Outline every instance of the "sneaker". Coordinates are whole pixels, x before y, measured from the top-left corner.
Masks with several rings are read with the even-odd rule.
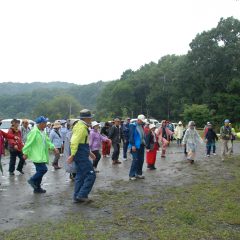
[[[134,175],[133,177],[129,177],[129,180],[133,181],[137,179]]]
[[[14,176],[16,174],[13,172],[9,172],[10,177],[11,176]]]
[[[93,200],[86,198],[82,198],[84,197],[80,198],[76,197],[78,198],[74,198],[74,203],[88,203],[93,202]]]
[[[111,157],[109,156],[111,155],[106,155],[107,158]]]
[[[21,170],[16,170],[23,175],[25,173]]]
[[[29,179],[27,182],[30,184],[33,189],[37,189],[37,185],[35,184],[33,180]]]
[[[210,155],[207,155],[207,157],[210,157]]]
[[[123,158],[123,161],[127,161],[127,158]]]
[[[212,154],[215,156],[218,154],[214,153]]]
[[[145,176],[143,175],[136,175],[136,178],[139,179],[145,179]]]
[[[36,190],[35,188],[33,192],[38,194],[39,192],[39,194],[46,193],[46,190],[41,188],[37,188]]]
[[[150,170],[156,170],[156,168],[157,167],[153,166],[148,169]]]
[[[54,169],[57,170],[61,169],[61,167],[57,165],[53,165]]]

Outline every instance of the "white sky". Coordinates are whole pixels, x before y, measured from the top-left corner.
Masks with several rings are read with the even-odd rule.
[[[0,82],[12,81],[16,82],[51,81],[64,81],[85,84],[101,80],[106,81],[120,78],[123,71],[130,68],[134,70],[151,61],[157,62],[162,56],[169,54],[186,54],[189,48],[189,44],[196,34],[216,26],[222,16],[226,18],[230,16],[240,19],[240,1],[236,0],[119,0],[37,0],[0,0]]]

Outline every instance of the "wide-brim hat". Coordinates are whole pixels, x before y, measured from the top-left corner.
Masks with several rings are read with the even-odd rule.
[[[182,125],[182,122],[180,121],[179,120],[178,125]]]
[[[93,121],[92,124],[92,128],[96,127],[94,126],[99,126],[101,124],[96,121]]]
[[[16,119],[12,119],[11,122],[11,124],[17,123],[20,124],[20,120]]]
[[[59,122],[55,122],[53,126],[54,129],[59,128],[61,128],[61,124]]]
[[[93,118],[94,116],[95,115],[91,114],[91,111],[87,109],[84,109],[80,111],[80,116],[79,117],[80,119],[89,118]]]

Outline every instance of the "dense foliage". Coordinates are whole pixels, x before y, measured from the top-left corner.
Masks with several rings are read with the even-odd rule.
[[[216,28],[210,30],[197,35],[190,44],[191,49],[187,54],[182,56],[170,55],[163,57],[156,63],[152,62],[143,66],[137,71],[128,70],[124,72],[119,80],[111,83],[104,90],[98,102],[97,108],[100,116],[104,118],[127,115],[134,117],[140,113],[159,119],[167,119],[176,120],[183,119],[186,121],[191,119],[190,117],[198,116],[199,109],[204,111],[200,117],[196,120],[199,125],[203,124],[203,116],[209,118],[204,121],[210,120],[216,123],[222,122],[224,118],[228,117],[233,121],[239,121],[240,105],[240,42],[240,21],[232,17],[225,19],[221,19]]]
[[[15,83],[1,83],[0,86],[1,91],[6,93],[13,85],[16,90],[18,87],[18,92],[14,94],[13,92],[5,95],[1,94],[0,101],[0,118],[11,118],[15,117],[22,118],[26,117],[28,118],[35,119],[35,117],[39,115],[43,115],[47,116],[52,120],[62,118],[67,118],[70,116],[75,117],[79,115],[79,111],[81,107],[89,108],[94,110],[96,105],[96,100],[107,83],[101,82],[94,83],[87,85],[80,85],[63,83],[47,83],[34,85],[37,83],[28,84],[27,87],[33,89],[32,91],[26,91],[25,84]],[[64,84],[67,86],[63,89]]]

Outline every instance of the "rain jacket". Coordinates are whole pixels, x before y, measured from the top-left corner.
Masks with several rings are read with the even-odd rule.
[[[18,137],[19,139],[17,140],[13,138],[14,139],[9,139],[8,142],[10,150],[15,148],[14,147],[16,144],[18,148],[17,151],[21,152],[24,144],[23,145],[22,139],[22,135],[20,130],[17,130],[17,131],[12,128],[10,128],[8,132],[10,134]]]
[[[27,155],[28,159],[32,160],[35,163],[48,163],[49,161],[49,149],[52,150],[55,148],[53,143],[51,143],[51,142],[45,131],[40,131],[36,125],[29,133],[25,145],[22,150],[24,155]]]
[[[92,151],[99,150],[101,147],[101,142],[105,142],[108,141],[108,138],[103,136],[97,131],[93,129],[91,129],[90,134],[89,144],[91,152]]]
[[[10,139],[14,139],[14,135],[7,133],[6,133],[1,130],[0,131],[0,156],[5,154],[4,142],[4,138]]]
[[[54,145],[56,148],[61,148],[63,143],[61,134],[59,133],[61,132],[55,129],[52,129],[50,133],[49,137],[51,141]]]

